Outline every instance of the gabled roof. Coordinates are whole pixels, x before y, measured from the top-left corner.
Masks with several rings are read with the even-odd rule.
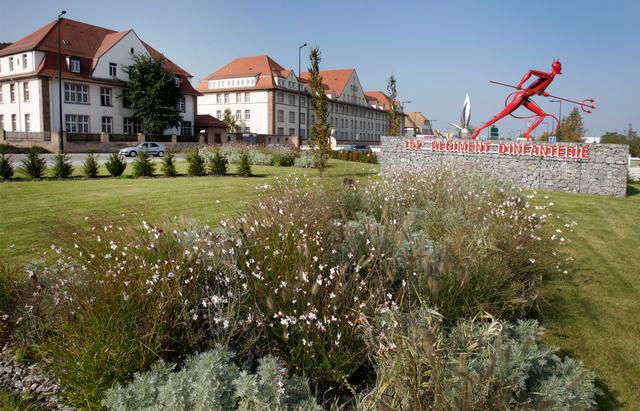
[[[364,94],[366,99],[370,104],[374,104],[386,110],[390,110],[391,106],[388,98],[386,94],[381,91],[365,91]],[[398,101],[394,101],[395,105],[399,105]]]
[[[341,96],[348,82],[355,70],[352,68],[350,69],[322,70],[320,72],[325,90],[329,92],[333,92],[337,98]],[[310,80],[310,75],[307,71],[301,74],[301,79]]]
[[[131,29],[118,32],[101,27],[73,20],[63,18],[59,20],[55,20],[12,44],[0,50],[0,56],[4,56],[32,50],[37,50],[45,52],[45,60],[39,66],[37,73],[43,75],[49,75],[48,70],[53,63],[57,66],[58,38],[58,26],[60,26],[62,35],[61,54],[65,56],[72,56],[81,58],[82,73],[71,73],[63,67],[63,77],[68,78],[78,78],[91,79],[91,71],[84,68],[94,68],[99,58],[129,33]],[[164,56],[163,67],[172,73],[187,77],[192,77],[190,74]],[[148,53],[155,57],[163,57],[162,54],[146,43],[142,42]],[[192,94],[198,94],[190,84],[181,88]]]
[[[218,80],[230,78],[249,77],[257,77],[256,85],[251,89],[268,89],[277,87],[273,81],[273,77],[287,77],[291,72],[291,70],[286,70],[280,65],[267,55],[261,55],[259,56],[243,57],[235,59],[218,70],[209,75],[200,81],[197,87],[198,91],[203,92],[211,91],[208,88],[208,81],[213,80]],[[215,89],[217,91],[222,89]]]
[[[206,114],[204,115],[196,115],[195,126],[196,127],[221,128],[226,129],[227,125],[222,121],[210,115]]]
[[[420,112],[405,112],[405,127],[410,128],[416,128],[420,129],[424,126],[428,119]]]

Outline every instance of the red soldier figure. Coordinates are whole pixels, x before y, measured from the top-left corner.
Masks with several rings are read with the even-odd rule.
[[[561,74],[561,63],[557,59],[552,62],[552,71],[548,73],[536,70],[529,70],[515,88],[522,91],[514,92],[515,96],[498,115],[477,129],[472,136],[473,139],[477,138],[480,132],[506,116],[511,114],[521,106],[524,106],[535,114],[536,119],[526,132],[524,133],[524,137],[530,141],[530,133],[543,121],[546,116],[550,116],[559,121],[555,117],[544,112],[536,103],[531,100],[531,97],[535,95],[550,96],[545,90],[553,80],[556,74]],[[533,75],[539,77],[531,83],[527,88],[522,89],[523,84]]]

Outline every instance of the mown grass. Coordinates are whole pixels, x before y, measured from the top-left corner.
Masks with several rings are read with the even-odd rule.
[[[84,217],[97,214],[111,214],[130,221],[138,226],[141,218],[132,214],[136,212],[151,220],[177,216],[197,219],[205,223],[215,224],[221,217],[233,215],[241,210],[244,203],[254,198],[257,193],[256,186],[269,183],[276,177],[283,177],[295,173],[301,176],[307,175],[311,178],[318,178],[318,171],[309,169],[259,166],[252,166],[254,177],[242,178],[233,175],[217,176],[138,179],[112,178],[27,181],[16,181],[0,183],[0,260],[14,264],[27,263],[54,240],[52,236],[59,223],[82,224]],[[332,160],[326,174],[326,181],[341,183],[343,178],[349,176],[365,178],[377,175],[378,169],[377,165]],[[186,162],[179,162],[177,166],[180,173],[186,173]],[[238,166],[230,165],[229,170],[233,174]],[[100,166],[101,175],[106,175],[106,171]],[[132,169],[130,164],[124,173],[129,173]]]
[[[566,276],[547,286],[543,293],[549,303],[544,311],[543,325],[548,329],[548,341],[576,357],[582,359],[587,367],[595,371],[601,383],[604,394],[600,401],[601,409],[640,410],[640,356],[637,349],[640,344],[640,324],[637,320],[640,313],[640,184],[629,185],[628,196],[624,198],[617,198],[559,193],[547,193],[555,204],[554,210],[562,220],[578,222],[567,250],[575,259],[571,272]]]

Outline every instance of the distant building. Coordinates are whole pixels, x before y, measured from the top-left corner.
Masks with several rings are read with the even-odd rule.
[[[315,114],[310,106],[310,97],[309,73],[303,73],[298,77],[294,71],[283,67],[267,55],[238,58],[225,65],[200,81],[196,89],[202,94],[197,100],[198,114],[208,114],[222,120],[226,109],[230,110],[236,121],[244,132],[270,136],[296,136],[303,140],[309,138],[309,130],[315,119]],[[338,144],[357,142],[368,144],[379,144],[381,135],[388,133],[389,121],[389,104],[385,95],[380,91],[364,92],[355,69],[322,70],[324,89],[329,101],[328,123]]]
[[[68,19],[61,19],[50,23],[10,45],[0,50],[0,128],[10,132],[44,132],[57,131],[59,127],[58,32],[61,39],[61,63],[63,100],[62,107],[64,130],[70,133],[84,133],[135,134],[141,131],[141,125],[132,119],[132,111],[122,98],[123,82],[129,79],[125,70],[132,62],[133,53],[163,57],[163,67],[174,74],[176,83],[180,88],[182,95],[179,105],[183,120],[179,128],[166,130],[163,134],[193,135],[193,126],[196,114],[196,97],[198,93],[188,81],[192,76],[141,39],[132,29],[118,32],[108,29]]]
[[[405,136],[411,137],[420,134],[433,135],[433,132],[430,121],[420,112],[406,112],[404,116],[404,122]]]
[[[601,137],[599,136],[591,136],[587,137],[584,137],[584,143],[591,144],[596,144],[600,143]]]

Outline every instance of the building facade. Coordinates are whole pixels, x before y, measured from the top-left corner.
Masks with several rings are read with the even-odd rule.
[[[136,134],[142,130],[141,125],[132,119],[132,112],[123,98],[123,82],[128,81],[127,67],[132,63],[134,55],[139,54],[163,58],[163,67],[174,74],[176,83],[183,94],[179,104],[183,120],[178,128],[165,130],[163,134],[193,135],[193,127],[197,112],[196,98],[198,94],[189,81],[192,76],[139,38],[133,29],[119,32],[67,19],[61,19],[50,23],[16,42],[0,50],[0,128],[8,132],[25,133],[40,133],[60,130],[60,119],[58,64],[58,46],[60,38],[60,55],[62,82],[62,112],[63,130],[68,133],[89,134],[103,133],[114,134]]]
[[[433,135],[433,130],[430,121],[420,112],[405,112],[404,121],[404,135],[407,137],[411,137],[422,134],[423,135]]]
[[[230,111],[241,131],[255,134],[285,136],[299,136],[302,141],[308,138],[311,124],[315,121],[315,114],[310,106],[309,91],[309,73],[303,73],[299,78],[293,70],[284,68],[267,55],[235,59],[199,82],[197,89],[201,94],[197,99],[198,113],[211,115],[219,119],[224,119],[225,109]],[[389,125],[389,101],[382,92],[364,92],[355,69],[321,71],[324,88],[329,101],[328,108],[329,112],[328,120],[332,133],[338,144],[358,143],[379,144],[381,135],[386,135]]]

